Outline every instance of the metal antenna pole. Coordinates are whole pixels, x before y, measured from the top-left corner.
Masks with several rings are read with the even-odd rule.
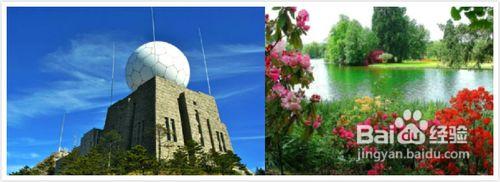
[[[153,38],[153,49],[154,59],[155,63],[157,60],[156,49],[156,45],[155,41],[156,43],[155,27],[154,14],[153,7],[150,7],[151,15],[152,28]]]
[[[58,152],[61,152],[62,148],[62,140],[63,132],[64,124],[66,115],[66,111],[63,116],[63,118],[61,126],[60,134],[59,143]]]
[[[113,41],[113,45],[112,62],[112,68],[111,79],[110,100],[110,106],[112,105],[113,101],[113,94],[114,80],[115,64],[115,44]]]
[[[153,41],[156,41],[155,32],[155,25],[154,16],[153,7],[150,7],[151,15],[152,27],[153,37]]]
[[[208,90],[209,95],[213,95],[211,93],[211,89],[210,82],[208,74],[208,70],[207,66],[205,53],[204,48],[202,37],[201,29],[199,28],[198,30],[200,41],[202,52],[205,68],[207,82]]]

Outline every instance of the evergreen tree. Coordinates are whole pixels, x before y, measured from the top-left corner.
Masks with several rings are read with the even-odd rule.
[[[379,40],[379,48],[394,55],[395,59],[388,61],[391,62],[400,62],[403,60],[408,58],[410,53],[409,38],[410,37],[408,29],[409,25],[409,21],[405,14],[407,9],[403,7],[374,7],[374,12],[372,18],[372,29],[374,33],[375,33]]]

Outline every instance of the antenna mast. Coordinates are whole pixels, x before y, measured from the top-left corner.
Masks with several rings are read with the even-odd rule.
[[[205,68],[207,82],[208,90],[209,95],[213,95],[211,93],[211,89],[210,82],[208,74],[208,70],[207,66],[205,53],[204,48],[202,37],[201,29],[199,28],[198,30],[200,41],[202,52]]]
[[[63,116],[63,118],[61,126],[60,134],[59,143],[58,152],[61,152],[62,148],[62,140],[64,125],[65,120],[66,116],[66,111]]]
[[[154,16],[153,7],[150,7],[151,15],[152,27],[153,37],[153,41],[156,41],[155,34],[155,25]]]
[[[155,28],[154,13],[152,5],[150,8],[151,14],[152,27],[153,39],[153,48],[154,60],[156,63],[157,59],[156,51],[156,47],[155,40],[156,42]]]

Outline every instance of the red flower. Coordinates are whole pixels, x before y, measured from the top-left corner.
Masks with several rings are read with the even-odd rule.
[[[489,125],[490,121],[491,123],[491,118],[485,118],[484,117],[483,122],[485,125]]]

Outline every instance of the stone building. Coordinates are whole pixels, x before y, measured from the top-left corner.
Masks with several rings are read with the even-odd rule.
[[[231,142],[225,125],[220,119],[218,109],[214,97],[197,91],[193,91],[161,77],[156,76],[139,86],[136,90],[126,97],[110,106],[108,110],[104,128],[102,131],[98,129],[93,129],[86,133],[82,139],[80,149],[82,154],[86,154],[90,149],[98,143],[98,139],[104,132],[113,130],[118,132],[121,136],[120,148],[129,149],[134,146],[141,145],[147,149],[150,153],[160,158],[169,159],[177,148],[184,146],[186,141],[191,140],[201,145],[205,151],[209,151],[213,149],[218,152],[225,152],[232,149]]]
[[[99,142],[99,138],[101,137],[102,131],[101,129],[94,128],[85,133],[84,135],[81,139],[80,146],[79,154],[82,155],[87,154],[93,146],[96,146]]]

